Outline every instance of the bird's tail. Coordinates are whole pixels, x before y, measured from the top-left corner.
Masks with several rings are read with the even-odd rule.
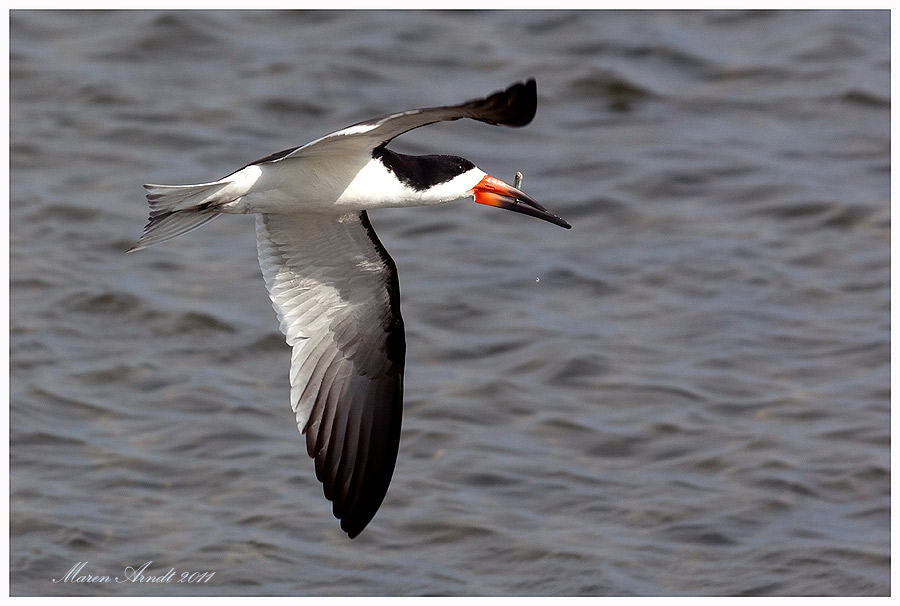
[[[215,208],[222,202],[220,194],[230,182],[215,182],[202,184],[173,186],[149,184],[143,185],[148,191],[146,197],[150,206],[149,221],[141,237],[127,252],[133,252],[176,237],[209,222],[220,214]]]

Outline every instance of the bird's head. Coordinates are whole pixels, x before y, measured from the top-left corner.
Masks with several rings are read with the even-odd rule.
[[[569,223],[549,211],[520,189],[489,175],[464,158],[448,155],[413,156],[396,153],[382,147],[377,149],[374,156],[375,164],[403,188],[403,195],[396,194],[395,201],[403,205],[436,204],[470,196],[478,203],[518,212],[542,219],[568,229],[571,227]]]

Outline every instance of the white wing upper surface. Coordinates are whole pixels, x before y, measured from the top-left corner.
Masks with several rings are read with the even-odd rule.
[[[315,459],[316,472],[344,530],[352,537],[362,530],[380,506],[389,485],[399,447],[405,343],[395,265],[377,239],[364,212],[344,215],[258,215],[257,228],[259,259],[266,285],[288,344],[292,347],[291,402],[300,431],[306,435],[308,454]]]

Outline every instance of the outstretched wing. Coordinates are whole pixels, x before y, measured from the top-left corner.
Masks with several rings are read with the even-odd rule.
[[[537,106],[536,81],[532,78],[523,83],[515,83],[504,90],[496,92],[484,98],[474,99],[458,105],[418,109],[392,114],[358,123],[301,146],[275,153],[251,164],[259,164],[309,156],[338,154],[348,156],[359,154],[369,155],[372,149],[384,145],[401,134],[413,129],[438,122],[469,118],[490,124],[517,127],[525,126],[533,119]]]
[[[351,538],[359,534],[377,512],[390,483],[398,451],[401,425],[405,335],[399,308],[399,287],[394,263],[377,238],[364,212],[344,215],[257,215],[257,235],[260,266],[285,339],[292,348],[291,381],[291,402],[301,434],[305,434],[308,454],[315,459],[316,476],[324,485],[325,496],[333,502],[333,512]]]

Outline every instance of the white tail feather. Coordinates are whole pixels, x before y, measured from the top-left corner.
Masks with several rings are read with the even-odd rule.
[[[144,188],[148,190],[146,196],[151,209],[150,218],[160,215],[183,210],[196,210],[210,205],[218,201],[218,194],[230,184],[229,182],[216,182],[192,185],[167,185],[145,184]]]
[[[125,252],[132,252],[141,250],[155,244],[169,240],[199,227],[217,217],[220,213],[213,211],[200,211],[186,210],[182,211],[176,211],[164,216],[152,218],[148,224],[139,240]]]
[[[126,252],[133,252],[176,237],[194,229],[212,220],[219,214],[214,208],[227,200],[219,194],[232,183],[227,181],[192,185],[178,185],[174,186],[150,184],[143,185],[148,191],[146,196],[150,206],[150,219],[140,239]]]
[[[150,205],[149,222],[139,240],[128,252],[140,250],[154,244],[171,239],[198,227],[213,219],[225,208],[226,212],[246,212],[225,206],[248,194],[263,172],[258,166],[250,165],[216,182],[188,185],[165,185],[147,184],[143,187],[148,190],[146,197]]]

